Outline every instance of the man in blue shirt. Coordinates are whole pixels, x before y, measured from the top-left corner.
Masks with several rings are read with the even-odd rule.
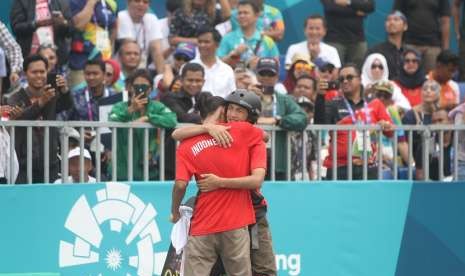
[[[254,69],[259,57],[270,57],[279,58],[279,50],[271,37],[261,34],[257,27],[257,21],[260,15],[260,9],[254,2],[245,0],[240,2],[237,7],[238,13],[238,19],[240,28],[224,36],[220,44],[217,54],[225,62],[235,67],[237,63],[247,63]]]

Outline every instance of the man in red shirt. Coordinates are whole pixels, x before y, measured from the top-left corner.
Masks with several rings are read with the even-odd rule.
[[[185,276],[196,275],[203,276],[209,274],[217,258],[221,256],[227,275],[251,275],[250,250],[250,243],[248,225],[255,223],[255,215],[249,188],[239,189],[228,189],[223,188],[208,192],[201,192],[198,196],[191,223],[190,236],[186,249]],[[180,145],[177,152],[177,169],[175,185],[173,189],[173,197],[172,212],[174,222],[179,218],[178,209],[188,182],[193,175],[199,181],[204,174],[212,174],[225,178],[236,178],[249,176],[251,171],[266,168],[266,154],[262,131],[245,122],[237,122],[228,124],[233,141],[229,148],[223,148],[209,135],[200,135],[184,140]],[[251,152],[261,152],[258,157],[255,153],[252,161]]]
[[[382,127],[386,136],[390,137],[393,135],[392,131],[392,121],[384,105],[379,99],[375,99],[370,102],[365,98],[361,84],[359,71],[355,65],[351,64],[347,64],[341,68],[339,80],[340,86],[340,95],[329,102],[325,100],[325,91],[319,90],[316,100],[315,107],[315,124],[369,125],[377,124]],[[352,175],[353,179],[363,179],[363,140],[365,139],[368,161],[367,175],[368,179],[377,179],[377,169],[375,160],[377,147],[376,143],[377,138],[373,137],[374,133],[359,131],[352,131],[352,141],[348,141],[349,135],[349,131],[338,131],[336,136],[332,133],[328,151],[329,153],[323,164],[328,169],[326,178],[330,180],[348,180],[348,143],[352,143]],[[332,140],[336,139],[337,148],[336,155],[336,164],[332,164],[333,156]],[[337,178],[333,173],[333,166],[337,166]]]

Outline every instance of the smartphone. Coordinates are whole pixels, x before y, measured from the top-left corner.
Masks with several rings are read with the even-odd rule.
[[[49,73],[47,76],[47,84],[51,85],[51,87],[57,89],[57,85],[56,81],[57,75],[56,73]]]
[[[328,90],[332,90],[339,89],[339,82],[335,81],[329,81],[328,84]]]
[[[274,86],[263,86],[263,92],[264,94],[268,94],[269,95],[274,93]]]

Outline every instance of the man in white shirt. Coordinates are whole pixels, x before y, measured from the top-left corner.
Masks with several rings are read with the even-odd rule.
[[[90,153],[87,149],[83,149],[82,153],[81,152],[80,147],[75,147],[69,151],[68,155],[69,175],[67,179],[66,178],[64,183],[80,183],[80,159],[81,153],[84,158],[84,179],[81,183],[95,183],[96,179],[88,175],[92,168],[92,161]],[[54,182],[56,184],[63,183],[61,177]]]
[[[314,14],[309,16],[306,20],[304,26],[304,30],[307,40],[294,44],[290,45],[287,52],[285,60],[286,68],[290,67],[292,62],[292,58],[296,53],[307,54],[311,57],[312,60],[319,58],[326,60],[332,64],[338,69],[341,67],[341,62],[336,48],[325,43],[322,40],[326,34],[326,23],[324,17],[318,14]]]
[[[148,66],[147,61],[150,54],[156,69],[162,70],[164,62],[163,54],[161,48],[161,43],[162,35],[157,16],[154,14],[147,12],[150,5],[150,0],[128,0],[127,10],[120,11],[118,14],[118,22],[117,39],[121,40],[126,39],[136,40],[142,51],[142,56],[141,68],[144,68]]]
[[[216,54],[217,49],[221,40],[221,36],[217,30],[212,28],[213,29],[201,30],[197,38],[198,38],[198,47],[199,55],[191,62],[199,63],[204,67],[205,73],[205,82],[201,90],[209,92],[216,96],[219,96],[224,98],[232,92],[236,90],[234,71],[230,66],[222,61]]]

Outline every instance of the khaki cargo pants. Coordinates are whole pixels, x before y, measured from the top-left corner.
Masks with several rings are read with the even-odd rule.
[[[248,227],[246,226],[239,229],[213,234],[201,236],[189,236],[188,242],[185,250],[184,276],[209,276],[212,269],[219,256],[221,258],[226,272],[228,276],[252,276],[250,249],[250,239]]]

